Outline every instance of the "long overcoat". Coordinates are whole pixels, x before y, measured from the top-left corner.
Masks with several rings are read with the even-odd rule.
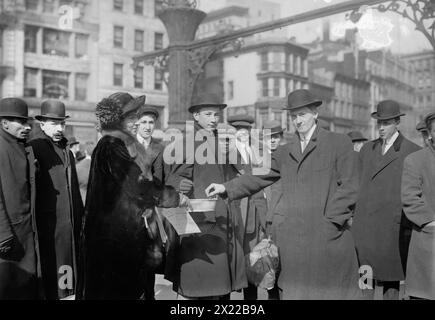
[[[156,245],[160,232],[156,217],[155,206],[174,207],[179,203],[178,193],[172,188],[157,186],[150,178],[150,164],[139,150],[134,138],[125,132],[116,130],[104,133],[93,152],[81,241],[81,250],[77,298],[81,300],[119,299],[138,300],[144,292],[147,299],[153,298],[148,291],[150,275],[154,276],[154,271],[162,262],[164,254],[161,247]]]
[[[282,290],[283,299],[355,299],[360,297],[360,291],[358,287],[358,265],[352,235],[346,227],[347,221],[352,216],[352,206],[356,203],[357,191],[357,181],[354,174],[355,164],[351,142],[346,136],[330,132],[317,127],[303,155],[298,137],[294,136],[288,144],[280,147],[273,153],[270,173],[263,176],[246,175],[225,184],[229,199],[237,199],[258,191],[281,179],[283,199],[286,210],[285,215],[277,217],[274,221],[276,232],[276,242],[279,248],[281,260],[281,273],[277,284]]]
[[[0,129],[0,243],[12,237],[13,243],[11,251],[5,254],[0,254],[0,300],[9,299],[36,299],[41,298],[38,280],[41,276],[37,232],[35,222],[35,161],[32,149],[12,136]]]
[[[410,155],[405,159],[402,182],[402,200],[406,216],[413,224],[413,228],[409,250],[407,265],[407,271],[405,283],[407,295],[431,300],[435,299],[435,226],[431,226],[427,225],[435,221],[435,149],[431,146]]]
[[[57,299],[66,297],[74,294],[77,277],[77,263],[79,239],[83,209],[83,204],[80,193],[74,158],[67,144],[66,138],[61,140],[59,148],[45,133],[41,133],[30,142],[38,164],[36,183],[36,222],[38,230],[41,259],[42,276],[45,294],[47,299]]]
[[[360,265],[367,265],[372,268],[374,279],[384,281],[397,281],[404,280],[404,270],[411,231],[409,223],[403,213],[401,198],[401,183],[404,157],[421,148],[404,138],[400,133],[397,139],[385,155],[381,155],[382,143],[380,139],[375,140],[364,145],[359,155],[360,190],[353,221],[352,230],[355,239]]]
[[[243,247],[243,223],[241,217],[240,210],[235,204],[219,199],[214,212],[197,212],[190,214],[202,232],[198,234],[180,236],[180,245],[176,259],[178,268],[175,272],[176,276],[170,280],[174,282],[174,290],[186,297],[206,297],[227,295],[233,291],[247,287]],[[217,181],[222,183],[236,177],[238,172],[233,164],[219,164],[217,141],[214,134],[201,129],[199,125],[195,124],[195,134],[199,131],[204,133],[205,142],[197,135],[199,141],[194,141],[193,152],[186,151],[182,164],[172,164],[171,173],[167,183],[177,187],[180,179],[185,178],[193,181],[193,190],[189,197],[193,199],[202,199],[207,198],[205,191],[209,184]],[[183,138],[183,147],[193,139],[193,135]],[[207,155],[208,160],[203,163],[198,159],[201,154]],[[200,152],[205,149],[210,151]]]

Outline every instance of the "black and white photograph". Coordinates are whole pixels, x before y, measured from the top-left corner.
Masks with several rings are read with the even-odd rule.
[[[243,316],[274,318],[279,306],[302,300],[390,301],[435,300],[435,0],[0,0],[0,301],[135,301],[146,304],[163,317],[179,319]]]

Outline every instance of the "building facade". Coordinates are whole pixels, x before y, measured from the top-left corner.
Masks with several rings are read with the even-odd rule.
[[[38,114],[40,103],[46,98],[56,98],[65,102],[70,117],[67,121],[67,136],[74,136],[81,142],[96,141],[97,135],[95,128],[96,121],[94,113],[96,103],[102,98],[118,91],[126,91],[134,95],[146,95],[148,104],[157,107],[162,115],[158,127],[167,125],[167,92],[163,74],[155,71],[154,66],[139,66],[133,71],[132,64],[132,57],[143,52],[163,48],[167,42],[164,26],[157,16],[162,1],[146,0],[0,0],[0,97],[15,96],[24,98],[30,106],[30,115]]]
[[[416,81],[417,81],[415,106],[420,113],[422,119],[424,115],[434,110],[435,106],[435,51],[424,51],[402,56],[402,59],[413,65],[416,75]]]

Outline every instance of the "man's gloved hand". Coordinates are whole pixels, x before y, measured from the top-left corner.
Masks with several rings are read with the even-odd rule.
[[[0,254],[6,254],[12,249],[13,245],[13,241],[14,241],[13,237],[10,238],[6,240],[1,242],[0,245]]]
[[[190,192],[193,187],[193,182],[190,180],[186,179],[182,179],[180,182],[179,187],[179,192],[186,194]]]

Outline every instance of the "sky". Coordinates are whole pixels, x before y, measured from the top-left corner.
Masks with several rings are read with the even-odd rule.
[[[375,21],[383,21],[387,26],[391,25],[391,30],[388,37],[391,41],[384,43],[393,52],[399,54],[403,54],[432,49],[429,42],[421,32],[415,30],[413,23],[395,13],[380,13],[374,10],[373,15]],[[349,0],[269,0],[267,1],[278,3],[282,5],[281,18],[286,17],[338,3],[347,1]],[[287,28],[289,37],[296,37],[297,42],[306,43],[312,41],[321,36],[322,32],[322,20],[318,19],[310,22],[301,23]],[[198,0],[199,4],[198,8],[206,12],[208,12],[225,6],[226,0]],[[332,29],[337,30],[337,28],[345,22],[344,14],[329,17]],[[334,32],[331,36],[334,38]],[[381,29],[384,29],[381,24]]]

